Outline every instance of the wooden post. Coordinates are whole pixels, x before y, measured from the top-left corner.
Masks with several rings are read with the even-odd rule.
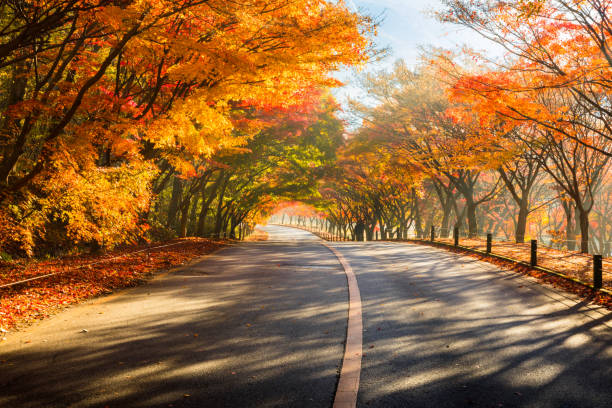
[[[457,226],[455,226],[453,232],[454,241],[454,245],[457,246],[459,245],[459,227]]]
[[[431,234],[430,238],[431,242],[434,242],[435,238],[435,228],[432,224],[431,229]]]
[[[487,253],[491,253],[492,247],[492,234],[490,233],[487,234],[486,252]]]
[[[537,240],[531,240],[531,250],[530,265],[533,266],[537,266]]]
[[[596,290],[601,289],[602,287],[602,255],[593,255],[593,285]]]

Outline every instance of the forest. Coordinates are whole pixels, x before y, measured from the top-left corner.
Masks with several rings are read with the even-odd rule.
[[[24,8],[20,2],[0,1],[0,253],[3,258],[63,255],[188,236],[241,239],[260,223],[296,202],[305,203],[326,228],[351,239],[398,238],[427,235],[433,225],[440,237],[447,237],[456,226],[467,238],[492,233],[495,239],[522,242],[534,238],[551,247],[610,256],[612,236],[610,163],[612,126],[609,98],[612,76],[610,5],[604,0],[527,0],[518,2],[445,0],[435,16],[442,22],[475,31],[504,50],[503,57],[493,57],[475,50],[423,49],[421,61],[397,61],[392,69],[361,72],[359,84],[366,96],[341,107],[330,90],[341,85],[333,73],[346,66],[361,67],[385,53],[375,42],[377,20],[353,10],[343,3],[320,0],[273,1],[171,0],[147,2],[92,0],[45,0]]]
[[[352,101],[350,109],[362,124],[338,151],[337,165],[327,176],[319,192],[332,204],[321,214],[299,214],[292,209],[286,215],[325,217],[328,230],[345,238],[355,239],[428,237],[433,226],[436,237],[449,237],[456,226],[464,237],[475,238],[491,233],[495,240],[522,243],[532,238],[552,248],[611,256],[612,234],[612,178],[610,172],[612,127],[609,95],[612,77],[610,3],[605,1],[478,1],[445,1],[446,8],[437,14],[442,21],[474,30],[504,50],[503,58],[494,58],[475,51],[465,50],[461,53],[431,48],[424,50],[422,60],[415,64],[399,60],[392,69],[363,75],[361,85],[367,92],[367,99]]]
[[[307,198],[315,194],[321,167],[332,159],[341,140],[342,124],[334,115],[338,107],[328,89],[339,84],[330,73],[344,66],[360,66],[376,53],[371,39],[377,26],[372,19],[350,11],[343,3],[318,0],[249,0],[231,3],[224,0],[170,0],[152,1],[65,0],[23,1],[1,0],[0,9],[0,255],[5,259],[69,255],[188,236],[241,239],[278,200]]]

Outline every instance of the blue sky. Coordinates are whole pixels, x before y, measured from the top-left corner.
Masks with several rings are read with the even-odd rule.
[[[384,19],[380,27],[376,41],[381,46],[389,46],[391,50],[391,55],[379,64],[366,67],[366,71],[377,70],[391,67],[395,60],[402,58],[410,65],[414,65],[419,60],[419,47],[424,46],[440,47],[453,50],[459,50],[465,45],[478,50],[490,50],[493,46],[473,31],[455,26],[438,22],[431,14],[435,10],[443,7],[437,0],[345,0],[350,7],[361,12],[374,16],[384,15]],[[344,103],[348,96],[357,98],[364,96],[354,84],[350,70],[338,73],[337,77],[347,84],[334,92],[340,102]]]
[[[448,24],[443,24],[439,22],[432,16],[432,12],[443,7],[438,0],[346,0],[348,5],[354,9],[376,16],[382,13],[385,17],[379,31],[378,42],[382,45],[391,45],[394,56],[390,62],[399,57],[403,58],[409,63],[418,58],[418,47],[422,45],[433,45],[437,47],[452,48],[460,47],[466,44],[477,49],[488,48],[489,44],[473,31]]]

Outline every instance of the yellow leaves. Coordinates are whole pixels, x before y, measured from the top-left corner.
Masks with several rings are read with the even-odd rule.
[[[220,0],[196,1],[136,0],[93,7],[75,16],[75,34],[63,43],[63,35],[71,32],[69,15],[51,34],[40,37],[39,51],[28,64],[36,67],[37,77],[51,79],[37,89],[29,74],[24,94],[34,99],[10,107],[9,112],[19,124],[28,115],[37,116],[31,126],[23,126],[27,146],[9,178],[18,179],[38,163],[45,162],[44,174],[30,186],[35,193],[20,202],[20,210],[37,208],[27,228],[43,237],[53,229],[75,241],[95,241],[107,246],[125,240],[139,228],[138,213],[145,211],[151,198],[150,185],[155,173],[152,162],[169,164],[184,177],[201,173],[193,164],[202,162],[217,154],[238,154],[250,138],[272,121],[257,116],[257,112],[301,106],[312,89],[340,84],[328,74],[342,64],[355,65],[367,61],[371,40],[365,34],[374,30],[369,19],[350,12],[343,3],[320,0],[250,0],[235,2]],[[7,141],[17,140],[20,129],[1,130]],[[9,68],[0,71],[0,83],[10,84]],[[46,164],[48,147],[54,157]],[[69,124],[55,132],[57,123]]]
[[[227,108],[221,103],[214,106],[198,94],[177,103],[172,111],[164,118],[158,119],[149,126],[147,133],[147,138],[158,146],[170,149],[181,146],[193,155],[208,158],[220,150],[243,145],[246,141],[244,136],[233,135],[233,126],[227,114]]]
[[[9,252],[14,254],[19,253],[28,256],[32,256],[33,254],[34,243],[33,234],[24,226],[17,222],[15,218],[7,211],[0,209],[0,253],[5,252]]]
[[[80,172],[70,165],[55,163],[59,170],[46,184],[48,197],[38,203],[42,206],[41,215],[48,213],[61,215],[61,220],[65,225],[69,238],[77,242],[81,241],[86,242],[96,241],[102,246],[111,247],[118,243],[124,242],[138,230],[139,226],[138,214],[148,208],[151,195],[150,182],[158,172],[152,165],[144,163],[134,163],[112,168],[94,168]]]
[[[206,4],[185,10],[190,19],[180,34],[160,40],[150,37],[150,49],[157,50],[164,43],[165,59],[176,58],[180,63],[170,65],[164,73],[169,83],[206,83],[211,85],[191,93],[185,100],[176,100],[171,111],[149,124],[146,138],[159,147],[166,149],[182,149],[192,155],[208,157],[221,150],[239,147],[263,125],[255,120],[247,126],[246,121],[234,124],[231,110],[226,106],[229,101],[247,101],[254,106],[274,106],[286,108],[303,103],[302,94],[304,90],[317,86],[339,86],[339,81],[328,77],[327,72],[342,64],[356,64],[368,58],[362,50],[368,46],[370,40],[359,32],[371,24],[368,20],[349,12],[342,3],[335,4],[320,0],[249,2],[240,3],[212,0]],[[146,47],[148,36],[132,45],[131,51],[141,54],[144,61],[152,51]]]

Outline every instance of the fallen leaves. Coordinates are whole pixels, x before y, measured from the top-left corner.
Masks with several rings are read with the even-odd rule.
[[[0,330],[3,332],[18,325],[47,317],[60,309],[95,296],[111,293],[114,289],[135,286],[145,281],[154,271],[179,266],[192,259],[211,252],[223,245],[223,243],[199,238],[188,238],[170,242],[145,250],[146,248],[128,248],[97,256],[85,255],[42,261],[3,262],[0,266],[0,285],[51,273],[60,273],[50,277],[21,284],[17,286],[0,289]]]
[[[255,229],[255,231],[249,236],[244,240],[247,241],[251,241],[255,242],[260,241],[266,241],[270,238],[269,237],[268,233],[264,231],[259,229]]]
[[[538,251],[538,266],[576,278],[589,283],[592,283],[592,255],[585,254],[575,251],[570,251],[539,246]],[[491,253],[524,262],[530,262],[530,247],[529,243],[519,244],[512,242],[494,242]],[[486,245],[486,240],[475,238],[465,238],[460,241],[460,245],[466,247],[477,250],[485,251]],[[604,287],[612,287],[612,260],[604,258],[603,263],[603,280]],[[442,239],[438,240],[447,244],[452,244],[452,239]]]
[[[517,263],[472,252],[459,248],[444,246],[443,248],[449,251],[463,254],[498,266],[504,269],[509,270],[533,277],[543,282],[572,293],[612,310],[612,296],[599,291],[594,291],[590,288],[558,276],[548,274]],[[564,266],[561,272],[569,276],[578,277],[588,281],[588,276],[584,274],[585,265],[580,262],[588,262],[589,257],[580,253],[545,248],[549,264],[539,263],[551,270],[560,272],[560,265]],[[527,256],[529,247],[525,245],[509,243],[505,243],[506,251],[514,251],[502,254],[512,259],[522,260],[521,256]],[[605,259],[604,264],[604,286],[610,287],[612,276],[608,271],[612,270],[612,261]],[[494,247],[493,253],[501,255],[503,251],[498,247]],[[465,242],[461,242],[461,245],[476,249],[481,249],[476,246],[472,246]],[[431,246],[429,242],[415,241],[421,244]],[[480,242],[480,240],[471,240],[475,242]],[[550,265],[551,259],[554,264]],[[573,270],[577,265],[581,265]],[[520,249],[523,247],[528,250]],[[565,259],[565,263],[561,260]]]

